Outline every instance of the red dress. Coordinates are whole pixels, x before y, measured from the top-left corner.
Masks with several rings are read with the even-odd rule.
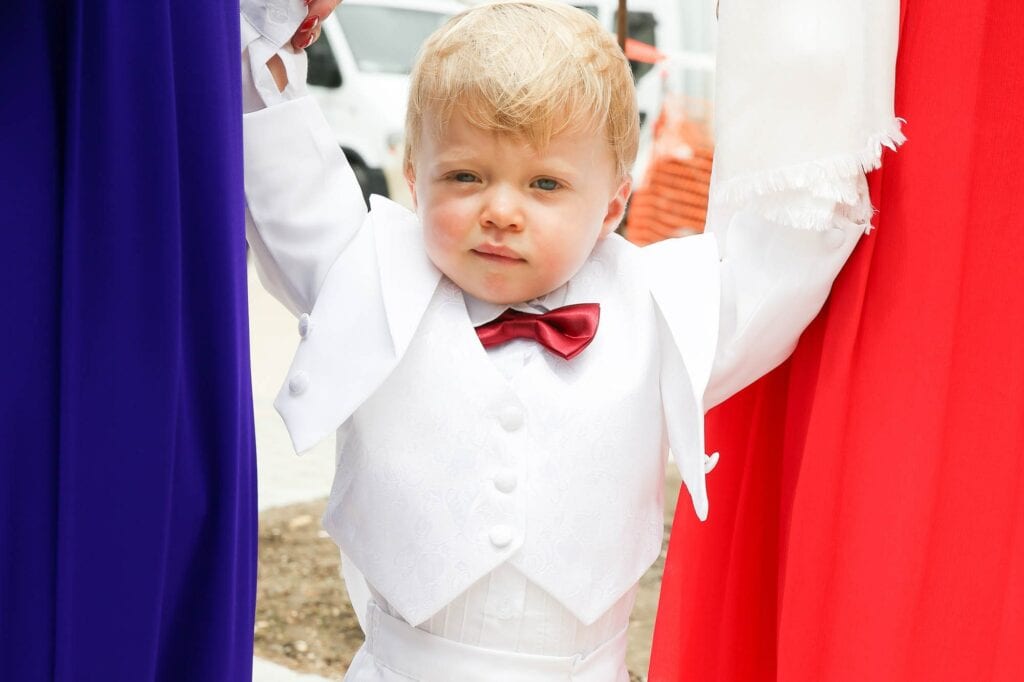
[[[709,477],[710,519],[702,525],[680,504],[668,555],[651,665],[651,682],[693,680],[704,682],[1024,681],[1024,57],[1024,4],[1016,0],[903,3],[895,104],[909,141],[871,177],[877,229],[864,238],[838,280],[826,308],[805,334],[790,361],[708,415],[708,448],[722,451],[721,463]]]

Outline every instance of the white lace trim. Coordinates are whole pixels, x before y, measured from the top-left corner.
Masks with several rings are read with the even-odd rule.
[[[904,119],[894,118],[886,129],[869,136],[860,152],[842,155],[740,176],[718,184],[712,188],[712,201],[734,206],[749,206],[767,219],[800,229],[823,230],[831,228],[837,207],[833,203],[845,208],[844,215],[857,222],[869,222],[872,212],[869,200],[859,189],[858,176],[880,167],[883,146],[895,151],[906,139],[900,128]],[[806,201],[794,200],[794,191],[804,195]]]

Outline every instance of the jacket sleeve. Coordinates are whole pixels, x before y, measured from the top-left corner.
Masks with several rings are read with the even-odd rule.
[[[820,310],[840,270],[869,224],[873,212],[863,173],[881,166],[883,148],[895,149],[904,139],[894,114],[893,97],[900,3],[893,0],[789,0],[778,3],[747,1],[722,3],[716,61],[715,157],[707,231],[716,236],[721,256],[721,321],[713,371],[705,395],[705,407],[715,405],[778,365],[793,351],[801,333]]]
[[[770,222],[751,210],[735,211],[712,205],[704,235],[666,240],[640,249],[654,300],[669,333],[665,342],[677,349],[684,362],[697,400],[706,411],[779,365],[791,354],[801,334],[822,308],[833,282],[867,226],[835,214],[830,228],[822,231],[799,229]]]
[[[711,210],[706,230],[716,238],[719,247],[720,309],[717,346],[709,380],[704,396],[704,409],[710,409],[780,364],[791,354],[802,332],[822,308],[834,281],[867,226],[836,215],[830,228],[821,231],[798,229],[769,222],[752,211]]]
[[[304,51],[294,51],[287,42],[307,11],[301,0],[241,0],[241,61],[244,120],[243,133],[246,210],[246,235],[262,284],[295,315],[310,312],[331,264],[353,238],[367,216],[361,190],[327,122],[306,89],[306,57]],[[289,84],[279,92],[265,63],[276,56],[283,61]]]
[[[365,220],[367,211],[360,188],[326,121],[313,100],[307,96],[246,114],[244,122],[245,192],[248,214],[246,235],[262,282],[269,291],[297,316],[311,310],[330,266],[354,237]]]

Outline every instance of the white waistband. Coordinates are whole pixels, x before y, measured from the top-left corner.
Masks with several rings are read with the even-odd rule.
[[[471,682],[475,681],[504,682],[628,682],[625,660],[627,633],[626,628],[586,656],[579,655],[563,657],[523,654],[471,646],[429,634],[387,614],[371,600],[367,610],[367,635],[365,647],[377,663],[397,673],[422,682]]]

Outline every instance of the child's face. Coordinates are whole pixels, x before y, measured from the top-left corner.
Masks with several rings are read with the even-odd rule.
[[[530,300],[560,287],[579,270],[598,241],[612,231],[622,217],[630,189],[630,181],[616,176],[613,155],[602,135],[595,133],[568,133],[555,136],[544,150],[537,150],[522,139],[481,131],[456,113],[439,137],[426,120],[409,179],[415,205],[424,227],[427,252],[433,263],[458,286],[478,299],[505,305]]]

